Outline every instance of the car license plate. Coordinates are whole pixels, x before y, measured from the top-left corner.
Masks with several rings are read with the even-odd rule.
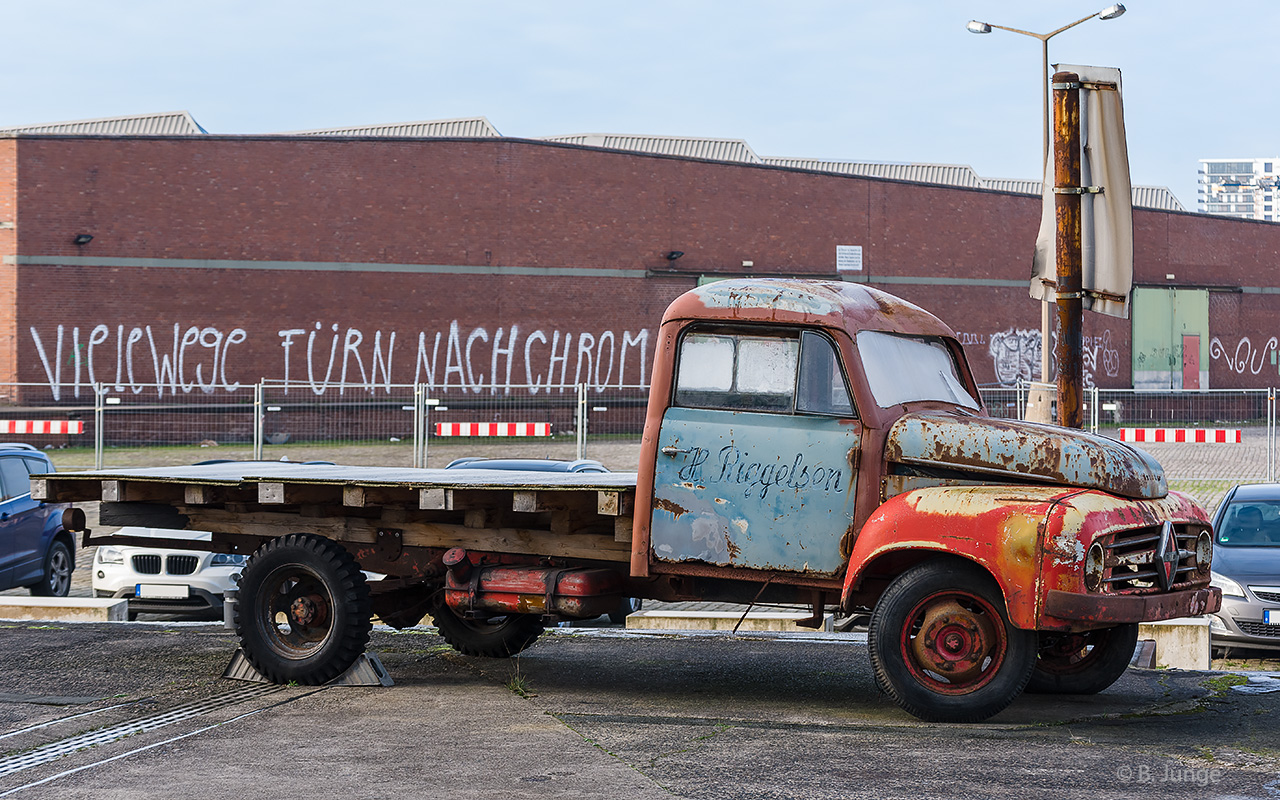
[[[1268,609],[1263,611],[1263,620],[1264,624],[1280,624],[1280,609]]]
[[[135,588],[135,596],[144,599],[187,599],[189,595],[189,587],[185,585],[143,584],[137,584]]]

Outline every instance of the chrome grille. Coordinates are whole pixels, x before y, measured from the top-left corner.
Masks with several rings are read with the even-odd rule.
[[[167,572],[171,575],[189,575],[195,572],[199,562],[199,557],[190,555],[172,555],[167,557]]]
[[[135,571],[143,574],[159,574],[161,571],[161,556],[156,554],[146,554],[142,555],[134,555],[132,558],[133,567]]]
[[[1161,532],[1161,527],[1149,527],[1120,533],[1101,541],[1106,552],[1103,585],[1106,591],[1121,593],[1148,593],[1160,591],[1156,570],[1155,555]],[[1176,525],[1174,530],[1180,552],[1173,584],[1186,584],[1198,569],[1195,550],[1200,528],[1186,525]]]

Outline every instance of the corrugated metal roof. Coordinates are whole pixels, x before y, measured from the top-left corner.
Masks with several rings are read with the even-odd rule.
[[[1039,195],[1041,191],[1041,181],[1028,179],[997,178],[984,178],[977,175],[972,168],[966,165],[827,161],[815,159],[776,157],[764,157],[763,162],[770,165],[792,168],[956,186],[988,189],[1016,193]],[[1136,207],[1176,211],[1185,211],[1184,207],[1167,187],[1135,186],[1132,190],[1132,203]]]
[[[500,133],[485,116],[478,117],[346,127],[288,132],[282,135],[313,136],[372,136],[433,138],[438,137],[501,137]]]
[[[186,110],[150,114],[134,115],[0,128],[0,134],[83,134],[106,135],[194,135],[207,133]]]
[[[1015,193],[1033,194],[1037,195],[1041,194],[1041,181],[1030,179],[998,178],[983,178],[981,185],[984,188]]]
[[[604,134],[594,133],[546,137],[540,137],[545,141],[621,150],[746,163],[764,163],[745,140],[645,135]]]
[[[853,162],[784,157],[765,157],[764,163],[777,166],[871,177],[878,177],[927,183],[934,183],[955,186],[981,187],[981,180],[969,166],[919,163]]]
[[[1186,210],[1177,198],[1167,187],[1147,186],[1132,186],[1131,190],[1132,204],[1136,207],[1161,210],[1178,211]],[[1042,183],[1038,180],[991,178],[982,178],[982,188],[1025,194],[1040,195]]]

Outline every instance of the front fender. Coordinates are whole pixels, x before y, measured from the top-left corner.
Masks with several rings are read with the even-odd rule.
[[[842,594],[842,605],[852,607],[855,595],[873,593],[862,588],[873,579],[892,579],[903,563],[918,561],[923,553],[953,554],[977,563],[991,574],[1002,591],[1011,623],[1022,629],[1063,628],[1081,622],[1046,616],[1044,602],[1050,592],[1087,595],[1082,579],[1085,553],[1096,538],[1160,525],[1164,521],[1208,528],[1207,514],[1188,497],[1174,491],[1157,500],[1135,500],[1093,490],[1005,485],[933,487],[915,490],[893,497],[876,510],[860,530],[853,548]],[[1191,580],[1190,589],[1209,582],[1206,571]],[[1111,595],[1099,594],[1094,599],[1106,600]]]
[[[864,581],[878,575],[877,566],[893,563],[893,554],[918,554],[922,551],[959,556],[979,564],[993,576],[1002,591],[1011,623],[1021,629],[1035,629],[1040,595],[1041,544],[1047,517],[1056,504],[1080,491],[1058,487],[992,486],[922,488],[892,497],[872,514],[860,531],[853,548],[843,590],[842,602],[847,608]]]

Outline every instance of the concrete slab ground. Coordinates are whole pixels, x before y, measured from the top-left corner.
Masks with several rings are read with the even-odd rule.
[[[391,688],[266,687],[218,679],[236,645],[231,635],[212,625],[118,623],[53,626],[8,623],[0,636],[0,797],[47,798],[437,797],[464,798],[872,798],[969,797],[1142,798],[1268,797],[1280,784],[1280,692],[1245,695],[1219,674],[1170,670],[1131,670],[1111,689],[1095,697],[1025,697],[984,725],[927,725],[905,715],[875,689],[862,634],[685,634],[556,629],[515,660],[471,659],[454,654],[430,629],[374,632],[373,645],[397,683]]]

